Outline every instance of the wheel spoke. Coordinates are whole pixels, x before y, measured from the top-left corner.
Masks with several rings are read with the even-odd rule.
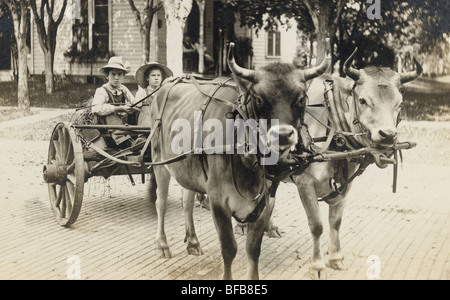
[[[74,155],[73,144],[69,141],[67,145],[66,154],[65,164],[68,164],[74,161]]]
[[[60,146],[60,142],[57,140],[53,140],[53,144],[55,149],[55,159],[59,161],[62,161],[62,158]]]
[[[76,183],[76,177],[72,172],[71,174],[67,174],[67,177],[68,181],[66,182],[69,182],[75,185]]]
[[[59,207],[61,202],[65,187],[61,186],[58,193],[57,192],[57,197],[55,205],[55,207]],[[56,188],[55,186],[55,190],[56,192]]]
[[[61,162],[66,163],[67,155],[67,147],[68,149],[67,140],[66,131],[64,127],[60,127],[59,130],[59,141],[61,158]]]
[[[75,168],[75,161],[71,161],[73,162],[67,167],[67,173],[73,173],[73,172]]]
[[[61,209],[60,207],[61,218],[65,218],[66,208],[66,195],[65,188],[66,187],[62,186],[60,191],[62,196]]]
[[[50,187],[49,191],[50,195],[50,199],[53,205],[55,202],[55,201],[57,198],[56,185],[58,184],[54,183],[50,183],[49,186]]]
[[[71,189],[68,187],[66,187],[65,191],[66,197],[66,201],[67,213],[69,216],[72,210],[72,200],[73,198],[70,192]]]

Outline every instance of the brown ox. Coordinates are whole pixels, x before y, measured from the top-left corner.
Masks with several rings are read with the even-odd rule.
[[[160,122],[159,129],[152,124],[152,131],[159,130],[152,142],[152,157],[156,162],[174,157],[170,144],[178,132],[170,130],[173,123],[181,119],[186,120],[194,129],[194,111],[200,111],[203,103],[208,103],[208,95],[215,94],[207,106],[203,106],[204,115],[203,120],[215,119],[225,126],[227,118],[233,110],[233,105],[241,94],[237,91],[244,91],[241,99],[246,99],[241,111],[248,112],[250,118],[263,119],[279,119],[279,126],[275,129],[268,124],[270,138],[270,130],[279,133],[279,149],[289,149],[297,143],[298,133],[305,104],[302,100],[306,89],[306,81],[323,74],[330,62],[328,57],[320,66],[305,71],[297,70],[289,64],[273,64],[256,71],[244,69],[236,64],[230,47],[228,63],[233,73],[235,81],[234,85],[229,82],[216,89],[218,85],[206,84],[200,86],[190,83],[182,82],[163,86],[150,107],[153,121]],[[192,216],[195,193],[208,193],[213,219],[219,238],[224,265],[224,279],[231,279],[231,265],[237,251],[237,246],[232,227],[231,216],[241,222],[248,222],[248,233],[246,245],[248,260],[248,278],[258,280],[258,263],[264,228],[265,201],[268,196],[265,178],[254,168],[243,163],[243,154],[218,154],[208,155],[202,154],[189,156],[182,160],[169,164],[154,167],[157,189],[156,193],[157,197],[156,204],[158,219],[156,238],[156,251],[162,257],[171,258],[164,227],[164,217],[166,212],[169,181],[172,176],[184,188],[183,199],[185,213],[187,249],[189,254],[200,255],[202,251],[196,235]],[[193,131],[190,140],[195,140]],[[202,137],[202,142],[205,137],[205,132]]]
[[[397,143],[397,122],[402,103],[402,95],[399,89],[401,85],[419,77],[421,73],[421,66],[416,62],[416,71],[403,74],[395,72],[388,68],[380,67],[369,67],[359,70],[349,67],[356,51],[351,56],[345,63],[345,71],[349,78],[345,78],[323,75],[313,80],[307,92],[309,101],[305,121],[312,137],[321,137],[326,136],[326,126],[328,119],[326,108],[311,106],[323,104],[324,98],[324,80],[333,80],[335,92],[335,101],[342,101],[343,112],[349,131],[354,134],[353,145],[377,147]],[[346,169],[349,177],[355,172],[360,164],[344,161],[313,162],[306,170],[299,175],[293,177],[308,219],[308,223],[313,239],[313,253],[310,268],[310,274],[313,279],[326,278],[326,268],[323,258],[320,241],[323,229],[318,200],[334,193],[329,183],[333,180],[341,184],[343,180],[342,170]],[[326,201],[329,205],[329,266],[334,269],[343,269],[343,258],[339,238],[339,232],[343,214],[345,197],[349,189],[349,185],[343,194],[335,197],[329,197]],[[323,142],[316,144],[319,148],[323,146]]]

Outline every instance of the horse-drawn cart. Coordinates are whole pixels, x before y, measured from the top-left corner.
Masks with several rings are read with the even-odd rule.
[[[143,182],[146,174],[151,173],[150,156],[148,149],[148,143],[142,142],[126,148],[109,147],[105,141],[110,137],[112,132],[135,137],[140,135],[148,136],[150,132],[150,127],[127,125],[81,125],[66,123],[58,123],[55,127],[51,136],[47,163],[43,168],[44,179],[48,184],[50,202],[57,221],[61,226],[69,226],[75,222],[79,214],[82,205],[84,185],[90,177],[101,176],[107,178],[113,175],[128,175],[134,185],[132,174],[141,174]]]
[[[48,186],[51,206],[58,223],[63,226],[69,226],[75,222],[80,212],[83,199],[84,184],[92,177],[99,176],[107,178],[114,175],[127,175],[134,186],[134,180],[132,175],[141,174],[143,183],[146,175],[152,172],[152,166],[171,163],[181,160],[190,155],[206,155],[211,149],[202,148],[183,153],[164,161],[152,162],[149,145],[160,123],[153,124],[155,131],[148,126],[126,125],[100,125],[89,123],[67,122],[57,124],[54,129],[50,141],[47,164],[43,168],[44,179]],[[308,136],[304,137],[300,132],[302,146],[311,150],[291,153],[276,165],[264,169],[266,178],[278,182],[289,176],[299,174],[312,163],[333,160],[358,161],[362,167],[357,173],[347,179],[340,187],[345,187],[354,177],[360,175],[366,166],[372,163],[376,163],[378,167],[384,167],[390,164],[394,164],[394,189],[395,185],[397,158],[396,151],[414,147],[415,143],[410,142],[398,143],[383,148],[367,147],[343,151],[316,151],[310,146],[329,138],[327,137],[317,140],[312,139],[308,141]],[[120,148],[111,143],[111,136],[111,134],[128,136],[141,142]],[[335,138],[342,138],[337,135],[333,135],[328,139]],[[238,101],[231,107],[240,107]],[[223,84],[220,82],[211,82],[206,84]],[[189,79],[183,78],[184,82],[197,79]],[[226,145],[234,149],[237,145]],[[338,187],[336,193],[340,192]]]

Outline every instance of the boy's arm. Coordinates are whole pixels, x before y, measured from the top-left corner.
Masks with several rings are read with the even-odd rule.
[[[99,115],[103,116],[111,114],[115,112],[116,112],[116,107],[113,105],[108,103],[107,101],[109,97],[107,93],[104,89],[105,88],[97,88],[92,101],[92,112]]]

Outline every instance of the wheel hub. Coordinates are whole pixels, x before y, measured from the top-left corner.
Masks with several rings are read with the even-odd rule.
[[[58,184],[64,183],[67,179],[67,175],[68,173],[66,164],[58,163],[54,164],[48,164],[43,167],[43,173],[44,181],[47,183],[60,183]]]

